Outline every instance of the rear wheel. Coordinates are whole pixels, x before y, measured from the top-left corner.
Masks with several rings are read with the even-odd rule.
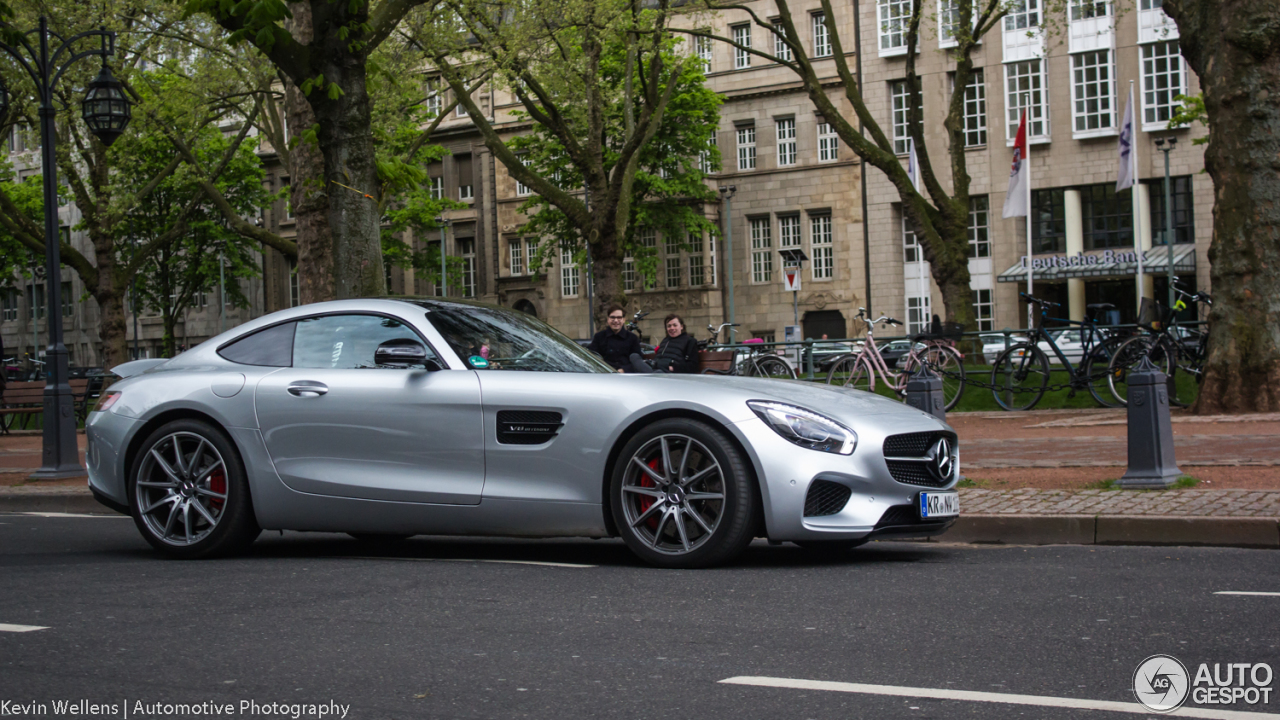
[[[767,356],[756,359],[751,375],[762,377],[777,379],[795,379],[796,375],[785,361],[778,357],[774,356]]]
[[[1104,407],[1123,407],[1122,403],[1112,394],[1110,387],[1110,372],[1111,362],[1128,338],[1112,337],[1103,341],[1093,348],[1085,362],[1085,369],[1089,379],[1089,390],[1095,401]]]
[[[1112,396],[1119,402],[1120,406],[1127,406],[1128,384],[1128,377],[1137,367],[1144,357],[1148,359],[1162,372],[1169,376],[1173,371],[1173,359],[1166,350],[1165,346],[1152,336],[1138,336],[1128,340],[1117,349],[1108,366],[1108,383]]]
[[[235,447],[222,431],[210,424],[199,420],[178,420],[160,427],[145,441],[133,463],[129,486],[130,506],[135,523],[146,540],[157,550],[172,557],[191,559],[235,554],[247,548],[260,533],[254,514],[245,470]]]
[[[828,384],[836,384],[849,388],[867,391],[873,391],[872,374],[866,360],[859,356],[851,355],[843,358],[835,363],[828,375]]]
[[[1011,346],[998,356],[993,366],[991,383],[993,387],[992,392],[997,403],[1005,410],[1028,410],[1035,406],[1044,394],[1049,382],[1049,364],[1044,354],[1037,346],[1026,343]]]
[[[619,533],[630,549],[645,562],[659,567],[680,568],[706,567],[726,563],[743,551],[754,536],[757,498],[749,468],[739,449],[721,431],[705,423],[685,418],[670,418],[645,427],[623,447],[613,473],[609,498]]]

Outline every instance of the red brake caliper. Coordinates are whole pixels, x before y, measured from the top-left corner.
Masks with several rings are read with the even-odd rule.
[[[654,504],[655,499],[645,496],[641,496],[639,510],[641,515],[646,511]],[[659,474],[662,474],[660,458],[655,458],[647,463],[647,466]],[[652,531],[656,531],[658,520],[657,514],[648,518],[645,522],[646,526]],[[656,482],[655,484],[649,476],[645,475],[640,478],[640,485],[643,487],[656,487]]]
[[[224,495],[227,493],[227,486],[226,477],[223,468],[219,467],[212,472],[209,477],[209,489],[213,492]],[[221,510],[225,502],[223,498],[211,498],[210,505],[216,509]]]

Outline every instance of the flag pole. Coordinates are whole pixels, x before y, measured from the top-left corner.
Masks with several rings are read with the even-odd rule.
[[[1141,216],[1139,198],[1140,181],[1139,183],[1137,155],[1138,147],[1136,140],[1136,121],[1131,114],[1130,138],[1131,184],[1131,201],[1133,221],[1134,245],[1137,261],[1136,291],[1137,299],[1137,310],[1139,314],[1145,288],[1144,275],[1144,255],[1141,236]],[[1134,99],[1134,80],[1130,79],[1129,83],[1130,87],[1128,106],[1132,111]]]
[[[1024,160],[1027,174],[1026,181],[1026,239],[1027,275],[1027,295],[1033,295],[1032,227],[1031,180],[1030,149],[1031,143],[1030,110],[1030,93],[1026,93],[1024,97],[1024,121],[1026,130],[1025,141],[1026,146]],[[1027,303],[1028,317],[1028,329],[1034,328],[1034,312],[1032,304]]]

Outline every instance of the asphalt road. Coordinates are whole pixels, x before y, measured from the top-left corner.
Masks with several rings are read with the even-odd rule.
[[[1194,674],[1199,663],[1267,663],[1280,675],[1280,596],[1215,595],[1221,591],[1280,592],[1280,554],[1265,550],[1114,547],[990,547],[879,543],[839,557],[823,557],[795,547],[757,543],[732,568],[667,572],[640,566],[618,541],[528,541],[416,538],[389,549],[331,534],[264,534],[247,558],[201,562],[165,561],[154,555],[127,518],[0,516],[0,624],[48,628],[29,632],[0,631],[0,701],[44,704],[52,717],[58,700],[74,700],[128,707],[130,718],[156,703],[233,703],[238,718],[280,716],[240,711],[240,702],[349,705],[349,718],[975,718],[1127,718],[1143,714],[921,697],[909,688],[900,696],[725,684],[727,678],[754,676],[1133,703],[1132,674],[1145,657],[1164,652],[1177,658]],[[1215,708],[1280,713],[1275,691],[1269,703]]]

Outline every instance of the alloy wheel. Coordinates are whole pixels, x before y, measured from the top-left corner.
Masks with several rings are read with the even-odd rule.
[[[169,545],[190,546],[208,537],[218,525],[225,511],[228,497],[228,484],[224,459],[212,443],[198,433],[179,431],[165,436],[153,444],[140,466],[136,480],[137,506],[140,517],[154,537]]]
[[[629,460],[622,481],[622,505],[625,521],[639,539],[650,548],[660,553],[675,555],[687,554],[702,546],[713,536],[723,517],[725,508],[725,476],[720,464],[707,446],[690,436],[681,434],[664,434],[650,440],[639,448]]]

